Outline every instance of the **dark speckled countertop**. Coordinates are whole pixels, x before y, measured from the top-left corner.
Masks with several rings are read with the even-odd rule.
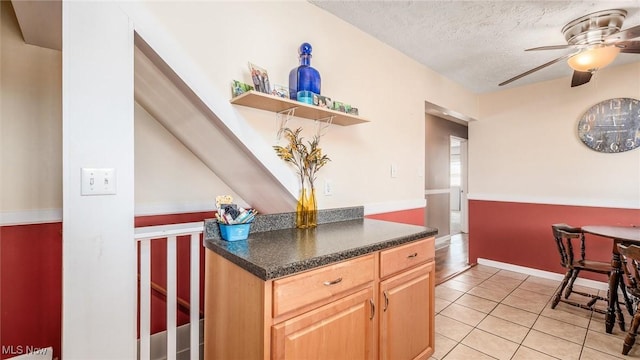
[[[205,220],[205,247],[215,252],[263,280],[273,279],[359,256],[437,234],[437,229],[419,226],[362,218],[362,207],[342,209],[326,210],[318,214],[320,225],[313,229],[295,229],[287,215],[282,214],[268,215],[256,220],[258,231],[254,231],[254,224],[247,240],[229,242],[221,239],[218,232],[216,220]],[[270,227],[264,225],[270,222],[270,217],[280,222],[277,226]],[[286,221],[281,220],[283,216],[288,217]]]

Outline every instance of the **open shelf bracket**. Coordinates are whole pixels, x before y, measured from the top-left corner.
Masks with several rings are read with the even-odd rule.
[[[316,135],[319,139],[320,138],[327,133],[329,128],[332,124],[333,120],[336,117],[333,115],[326,118],[319,119],[315,120],[316,128]]]
[[[278,129],[277,133],[276,140],[280,140],[283,130],[286,126],[289,120],[295,115],[295,111],[298,107],[294,107],[287,109],[276,113],[276,120]]]

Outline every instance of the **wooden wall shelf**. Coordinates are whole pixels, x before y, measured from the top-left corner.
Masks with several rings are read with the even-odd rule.
[[[332,124],[347,126],[368,122],[369,120],[353,115],[342,112],[319,107],[284,98],[277,97],[272,95],[258,92],[253,90],[233,98],[229,101],[233,104],[245,106],[278,113],[295,108],[294,116],[307,119],[328,121],[333,116]]]

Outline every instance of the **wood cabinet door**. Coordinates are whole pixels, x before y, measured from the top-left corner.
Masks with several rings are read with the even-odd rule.
[[[433,354],[434,338],[434,304],[435,268],[434,263],[431,262],[390,278],[380,283],[379,305],[380,317],[380,358],[392,360],[427,359]]]
[[[272,359],[343,359],[348,360],[373,358],[374,330],[374,319],[375,314],[373,294],[373,287],[368,287],[331,303],[283,322],[272,327]]]

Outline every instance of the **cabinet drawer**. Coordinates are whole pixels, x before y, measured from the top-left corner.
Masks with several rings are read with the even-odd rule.
[[[390,249],[382,251],[380,257],[380,277],[384,278],[390,275],[424,262],[435,257],[435,239],[432,237],[414,242]]]
[[[331,265],[273,281],[273,317],[275,317],[319,301],[330,298],[335,295],[346,291],[374,280],[374,255],[365,256]]]

